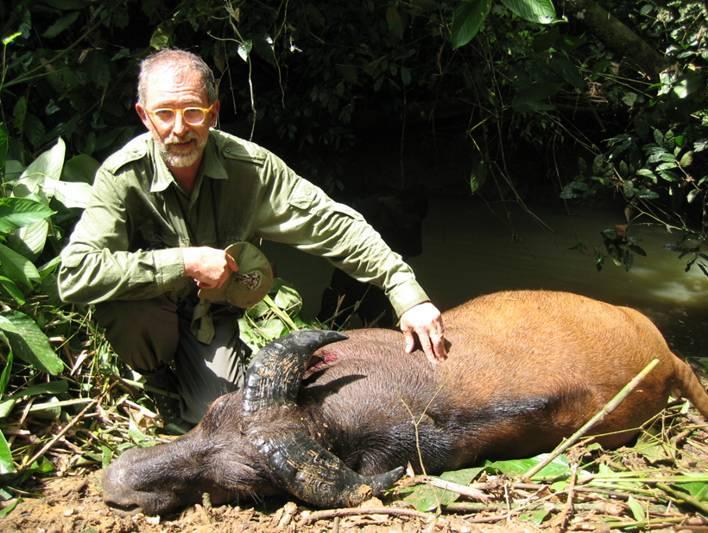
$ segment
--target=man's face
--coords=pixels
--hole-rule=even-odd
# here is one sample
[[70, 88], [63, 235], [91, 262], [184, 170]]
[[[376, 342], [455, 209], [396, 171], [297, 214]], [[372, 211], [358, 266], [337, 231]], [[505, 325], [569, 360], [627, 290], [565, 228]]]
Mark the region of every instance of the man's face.
[[[152, 134], [168, 167], [172, 169], [198, 166], [208, 139], [209, 128], [214, 125], [219, 108], [218, 100], [214, 105], [201, 124], [189, 124], [190, 118], [185, 121], [184, 108], [209, 108], [207, 93], [199, 72], [172, 64], [167, 64], [162, 66], [157, 66], [150, 72], [143, 101], [135, 105], [136, 109], [142, 121]], [[164, 110], [175, 110], [171, 120], [164, 120], [164, 116], [168, 114]], [[156, 114], [156, 110], [163, 110]]]

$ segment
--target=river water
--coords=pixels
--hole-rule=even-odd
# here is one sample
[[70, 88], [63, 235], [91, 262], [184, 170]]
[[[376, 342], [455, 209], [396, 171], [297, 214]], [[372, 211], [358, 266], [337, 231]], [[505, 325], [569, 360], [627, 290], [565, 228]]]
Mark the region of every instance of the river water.
[[[423, 254], [409, 259], [423, 287], [442, 311], [478, 295], [499, 290], [525, 288], [567, 290], [618, 304], [634, 307], [649, 315], [662, 331], [674, 350], [684, 356], [708, 358], [708, 278], [697, 267], [684, 273], [685, 263], [664, 247], [668, 237], [661, 228], [645, 227], [634, 229], [632, 235], [647, 253], [647, 257], [637, 256], [629, 273], [607, 260], [603, 270], [596, 271], [593, 254], [571, 249], [582, 242], [589, 250], [603, 248], [600, 230], [623, 222], [622, 211], [575, 209], [571, 214], [559, 209], [539, 208], [532, 211], [551, 228], [551, 231], [517, 208], [513, 209], [513, 224], [509, 224], [503, 210], [482, 205], [465, 196], [438, 196], [430, 199], [429, 211], [423, 226]], [[263, 249], [276, 265], [279, 276], [295, 285], [304, 298], [303, 315], [307, 318], [314, 316], [318, 310], [321, 293], [330, 279], [331, 268], [326, 262], [283, 246], [266, 243]]]

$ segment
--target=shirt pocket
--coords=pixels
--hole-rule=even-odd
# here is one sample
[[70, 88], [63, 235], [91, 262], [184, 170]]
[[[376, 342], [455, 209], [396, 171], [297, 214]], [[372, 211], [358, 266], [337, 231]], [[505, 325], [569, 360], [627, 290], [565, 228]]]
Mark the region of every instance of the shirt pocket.
[[135, 249], [156, 250], [175, 247], [179, 247], [179, 240], [176, 233], [170, 228], [153, 220], [143, 220], [136, 229]]

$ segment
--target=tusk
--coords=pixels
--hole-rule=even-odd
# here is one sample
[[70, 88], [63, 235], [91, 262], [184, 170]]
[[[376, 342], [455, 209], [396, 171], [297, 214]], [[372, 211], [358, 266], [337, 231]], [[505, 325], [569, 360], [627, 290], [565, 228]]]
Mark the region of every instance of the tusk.
[[303, 330], [291, 334], [267, 345], [257, 353], [246, 374], [242, 407], [243, 412], [251, 413], [265, 407], [293, 403], [299, 391], [306, 363], [314, 351], [327, 344], [346, 339], [344, 335], [335, 331]]
[[292, 494], [303, 501], [321, 507], [330, 507], [355, 506], [381, 493], [392, 486], [404, 473], [404, 467], [398, 467], [388, 472], [373, 476], [362, 476], [345, 465], [343, 461], [323, 447], [309, 436], [301, 432], [258, 439], [256, 444], [270, 469], [270, 473]]

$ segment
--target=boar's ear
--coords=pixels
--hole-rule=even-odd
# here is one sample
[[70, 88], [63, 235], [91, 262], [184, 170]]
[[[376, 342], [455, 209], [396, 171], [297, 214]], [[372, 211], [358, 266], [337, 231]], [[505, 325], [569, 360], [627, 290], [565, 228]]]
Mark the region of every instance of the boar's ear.
[[303, 501], [321, 507], [330, 507], [355, 506], [391, 487], [403, 475], [404, 467], [398, 467], [388, 472], [373, 476], [363, 476], [353, 471], [340, 459], [304, 433], [296, 432], [288, 434], [257, 439], [256, 444], [270, 469], [270, 473], [286, 490]]
[[275, 405], [281, 405], [294, 402], [299, 391], [306, 363], [315, 350], [327, 344], [346, 339], [344, 335], [335, 331], [303, 330], [291, 334], [267, 345], [257, 353], [246, 375], [242, 407], [244, 413], [251, 413], [263, 408]]

